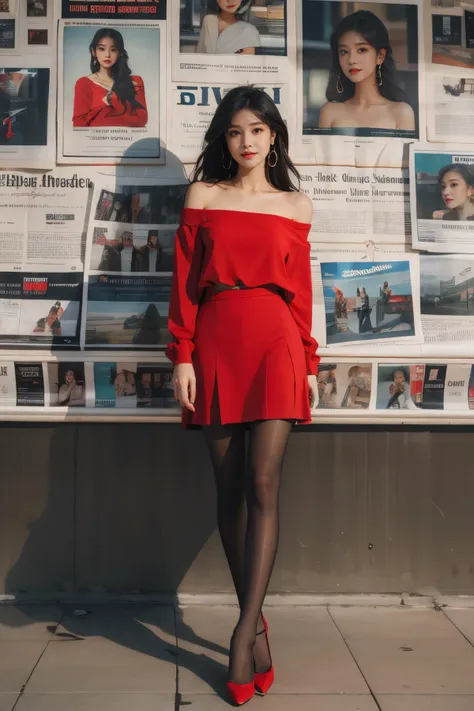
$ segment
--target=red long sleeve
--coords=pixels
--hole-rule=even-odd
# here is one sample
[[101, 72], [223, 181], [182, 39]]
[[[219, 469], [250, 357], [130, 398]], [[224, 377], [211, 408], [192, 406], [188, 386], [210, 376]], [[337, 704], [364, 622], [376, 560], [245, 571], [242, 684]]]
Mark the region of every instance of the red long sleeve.
[[136, 92], [136, 99], [144, 108], [135, 107], [133, 114], [129, 105], [124, 112], [124, 106], [112, 91], [110, 105], [104, 102], [104, 98], [107, 94], [107, 90], [86, 77], [82, 77], [76, 82], [74, 94], [73, 127], [111, 126], [143, 127], [147, 124], [148, 116], [143, 80], [137, 76], [132, 76]]
[[201, 271], [202, 255], [202, 247], [198, 240], [198, 225], [181, 224], [177, 232], [175, 240], [175, 260], [169, 310], [168, 329], [175, 340], [167, 345], [165, 353], [174, 365], [181, 363], [192, 363], [193, 344], [195, 325], [199, 302], [199, 280]]
[[317, 375], [320, 358], [317, 354], [318, 342], [311, 336], [312, 320], [312, 284], [310, 260], [310, 246], [308, 241], [299, 241], [292, 246], [287, 262], [287, 272], [295, 288], [295, 295], [289, 302], [289, 308], [300, 333], [305, 353], [307, 373]]

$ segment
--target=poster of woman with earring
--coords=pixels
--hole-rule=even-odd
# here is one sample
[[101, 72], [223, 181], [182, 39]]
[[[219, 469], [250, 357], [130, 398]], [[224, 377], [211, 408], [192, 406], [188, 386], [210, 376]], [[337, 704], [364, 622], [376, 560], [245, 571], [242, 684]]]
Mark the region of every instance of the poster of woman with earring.
[[418, 17], [418, 4], [378, 3], [344, 3], [337, 0], [302, 0], [302, 120], [303, 136], [348, 136], [374, 138], [413, 140], [419, 136]]
[[108, 157], [115, 163], [137, 158], [160, 162], [160, 134], [164, 133], [161, 118], [163, 102], [159, 100], [163, 78], [160, 70], [165, 33], [159, 23], [140, 21], [117, 25], [103, 21], [62, 21], [60, 29], [60, 49], [59, 108], [60, 126], [58, 141], [59, 152], [65, 162], [94, 162], [96, 157]]

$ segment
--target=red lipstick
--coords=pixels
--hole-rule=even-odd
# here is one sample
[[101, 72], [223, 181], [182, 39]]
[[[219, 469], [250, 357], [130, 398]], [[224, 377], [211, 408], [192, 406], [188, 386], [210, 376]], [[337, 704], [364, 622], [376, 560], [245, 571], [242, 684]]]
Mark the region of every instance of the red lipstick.
[[357, 68], [353, 68], [349, 70], [349, 73], [352, 74], [357, 74], [362, 70]]
[[244, 153], [243, 152], [242, 157], [245, 159], [250, 159], [256, 155], [256, 153], [248, 152]]

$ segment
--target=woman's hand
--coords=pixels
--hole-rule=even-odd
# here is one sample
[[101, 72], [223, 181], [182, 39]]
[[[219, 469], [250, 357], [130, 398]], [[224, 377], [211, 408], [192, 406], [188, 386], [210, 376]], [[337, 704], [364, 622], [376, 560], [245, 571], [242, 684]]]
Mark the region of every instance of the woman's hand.
[[315, 375], [308, 375], [309, 396], [310, 404], [310, 409], [315, 409], [319, 403], [319, 394], [317, 376]]
[[175, 399], [179, 402], [180, 406], [185, 408], [193, 412], [195, 411], [194, 404], [196, 393], [196, 380], [193, 365], [189, 363], [181, 363], [174, 367], [172, 383], [173, 385]]

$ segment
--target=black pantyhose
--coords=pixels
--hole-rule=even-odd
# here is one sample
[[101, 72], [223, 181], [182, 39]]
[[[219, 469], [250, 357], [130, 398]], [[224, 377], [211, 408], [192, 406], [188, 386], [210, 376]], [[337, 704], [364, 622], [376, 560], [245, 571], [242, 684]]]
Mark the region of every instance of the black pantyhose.
[[278, 545], [279, 527], [278, 501], [282, 464], [291, 429], [291, 423], [283, 420], [270, 420], [250, 423], [247, 462], [245, 456], [245, 424], [206, 426], [204, 430], [214, 470], [217, 492], [217, 510], [219, 531], [236, 590], [241, 612], [231, 642], [229, 673], [229, 680], [239, 683], [246, 683], [252, 680], [254, 671], [264, 672], [269, 669], [271, 661], [264, 633], [255, 637], [263, 628], [261, 610], [274, 564]]

